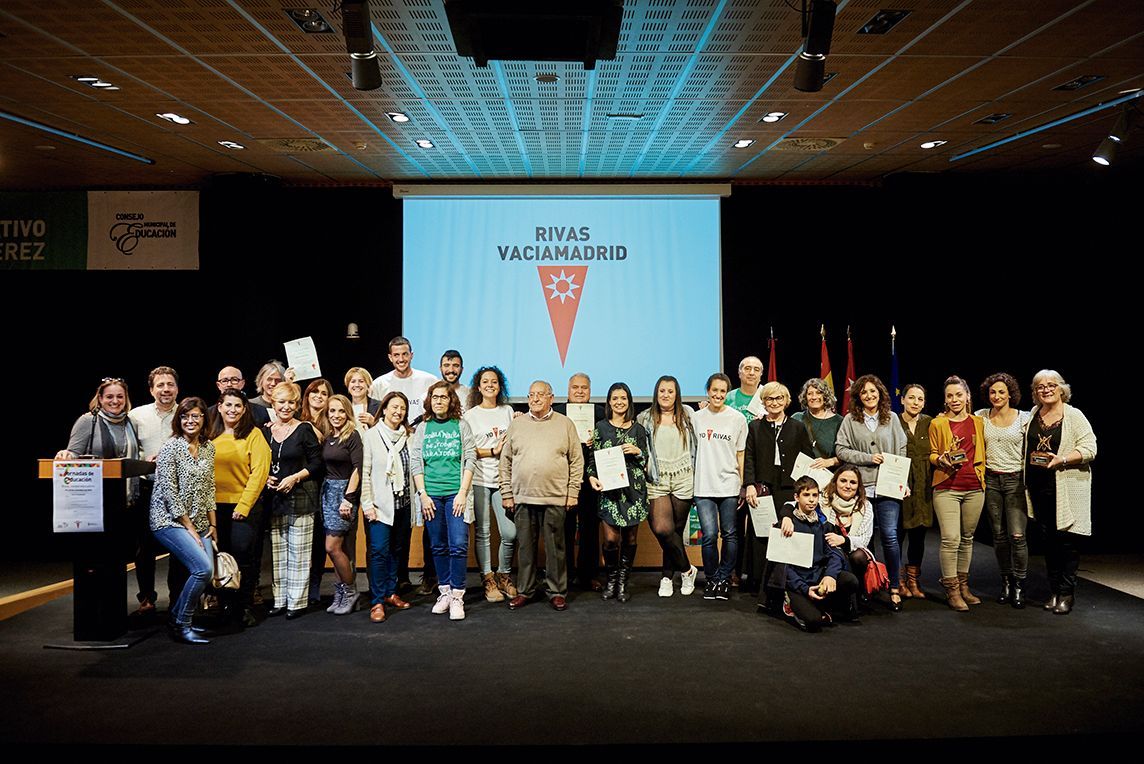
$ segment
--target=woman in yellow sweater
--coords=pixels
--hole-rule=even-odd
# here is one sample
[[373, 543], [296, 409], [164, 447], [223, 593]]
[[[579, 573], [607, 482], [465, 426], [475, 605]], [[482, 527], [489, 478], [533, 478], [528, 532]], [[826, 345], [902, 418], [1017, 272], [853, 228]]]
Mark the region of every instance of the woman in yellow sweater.
[[229, 389], [221, 393], [209, 436], [215, 447], [216, 517], [219, 524], [219, 548], [233, 555], [239, 566], [241, 579], [239, 591], [226, 590], [223, 598], [224, 618], [230, 622], [240, 622], [244, 626], [254, 626], [258, 624], [251, 609], [262, 557], [262, 508], [260, 498], [269, 473], [271, 458], [270, 448], [261, 432], [255, 426], [245, 394], [238, 390]]

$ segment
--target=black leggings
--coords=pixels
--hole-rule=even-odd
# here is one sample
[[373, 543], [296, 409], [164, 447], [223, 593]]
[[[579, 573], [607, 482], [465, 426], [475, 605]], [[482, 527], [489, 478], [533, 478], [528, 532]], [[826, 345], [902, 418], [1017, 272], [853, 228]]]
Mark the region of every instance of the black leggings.
[[[865, 579], [865, 575], [869, 562], [869, 558], [864, 551], [856, 549], [850, 552], [849, 557], [850, 568], [854, 575], [861, 584]], [[865, 588], [860, 585], [860, 589]]]
[[[908, 543], [908, 547], [906, 551], [907, 565], [921, 567], [924, 553], [925, 538], [928, 529], [925, 525], [905, 530], [905, 536]], [[891, 586], [897, 583], [891, 582]]]
[[841, 571], [837, 579], [837, 589], [823, 600], [813, 600], [807, 595], [795, 592], [789, 591], [790, 602], [792, 610], [799, 619], [805, 622], [808, 631], [816, 632], [821, 629], [823, 612], [831, 611], [844, 613], [848, 611], [850, 597], [859, 590], [858, 579], [851, 573], [847, 571]]
[[684, 572], [691, 569], [691, 564], [686, 554], [683, 542], [683, 533], [692, 503], [692, 499], [681, 499], [672, 495], [651, 499], [649, 520], [652, 529], [663, 551], [662, 560], [662, 577], [671, 579], [676, 571]]

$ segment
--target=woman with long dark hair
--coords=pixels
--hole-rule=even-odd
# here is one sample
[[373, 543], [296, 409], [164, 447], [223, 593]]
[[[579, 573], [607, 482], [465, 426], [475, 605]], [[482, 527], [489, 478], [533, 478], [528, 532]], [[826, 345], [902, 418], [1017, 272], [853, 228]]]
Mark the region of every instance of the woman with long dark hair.
[[221, 392], [208, 436], [215, 449], [216, 516], [218, 523], [220, 549], [234, 556], [240, 570], [240, 587], [237, 591], [225, 589], [221, 594], [225, 619], [249, 627], [258, 624], [252, 610], [254, 589], [261, 562], [263, 519], [262, 492], [269, 475], [271, 459], [270, 449], [260, 429], [255, 427], [251, 409], [243, 392], [234, 388]]
[[169, 634], [174, 641], [186, 644], [205, 644], [210, 641], [198, 635], [192, 625], [194, 609], [212, 574], [217, 533], [215, 494], [215, 447], [204, 435], [208, 408], [201, 398], [193, 397], [182, 400], [172, 421], [173, 437], [162, 446], [156, 460], [155, 484], [150, 509], [151, 529], [157, 540], [185, 566], [189, 574], [180, 594], [170, 611]]
[[907, 438], [899, 420], [891, 414], [889, 394], [884, 384], [877, 376], [868, 374], [859, 377], [850, 388], [850, 410], [839, 428], [836, 444], [836, 453], [842, 461], [856, 465], [860, 471], [867, 497], [873, 503], [875, 524], [881, 536], [883, 555], [891, 585], [890, 607], [897, 612], [901, 609], [900, 580], [900, 550], [898, 538], [902, 501], [896, 498], [876, 495], [875, 489], [879, 466], [885, 461], [883, 453], [906, 456]]
[[[516, 524], [507, 517], [501, 499], [499, 484], [499, 460], [508, 428], [515, 414], [508, 402], [507, 380], [497, 366], [486, 366], [478, 369], [471, 379], [466, 410], [463, 416], [473, 434], [476, 462], [473, 480], [473, 498], [475, 518], [475, 553], [487, 602], [498, 602], [516, 597], [518, 592], [511, 578], [511, 565], [516, 539]], [[500, 538], [497, 571], [493, 572], [490, 547], [491, 525], [494, 516]]]
[[652, 405], [637, 416], [636, 420], [648, 434], [647, 487], [651, 527], [662, 549], [662, 574], [658, 593], [662, 598], [673, 595], [673, 579], [676, 572], [681, 574], [681, 595], [690, 595], [694, 590], [698, 569], [689, 561], [684, 545], [683, 534], [693, 500], [694, 475], [697, 441], [691, 419], [692, 409], [684, 405], [680, 396], [678, 379], [665, 374], [657, 380], [652, 397]]
[[469, 424], [461, 419], [460, 400], [448, 382], [437, 381], [426, 391], [430, 406], [425, 418], [415, 431], [410, 447], [410, 469], [420, 498], [422, 511], [439, 579], [439, 596], [431, 611], [436, 614], [449, 613], [450, 620], [465, 619], [464, 600], [470, 517], [466, 505], [475, 466], [475, 449]]
[[907, 440], [907, 456], [911, 461], [909, 481], [909, 493], [902, 504], [902, 522], [905, 532], [906, 563], [899, 589], [903, 597], [925, 599], [925, 595], [919, 584], [921, 567], [924, 557], [926, 533], [934, 521], [932, 502], [932, 466], [929, 460], [930, 449], [929, 430], [932, 418], [922, 412], [926, 399], [926, 392], [922, 384], [912, 383], [904, 386], [901, 399], [904, 410], [898, 416]]
[[631, 391], [625, 383], [617, 382], [610, 385], [605, 402], [605, 418], [596, 423], [592, 437], [592, 451], [616, 447], [622, 448], [629, 486], [605, 491], [599, 477], [594, 458], [589, 458], [584, 471], [593, 488], [599, 492], [598, 508], [604, 531], [603, 553], [607, 569], [607, 581], [601, 597], [626, 602], [631, 598], [629, 580], [637, 549], [637, 529], [649, 513], [645, 471], [648, 449], [647, 431], [635, 421]]

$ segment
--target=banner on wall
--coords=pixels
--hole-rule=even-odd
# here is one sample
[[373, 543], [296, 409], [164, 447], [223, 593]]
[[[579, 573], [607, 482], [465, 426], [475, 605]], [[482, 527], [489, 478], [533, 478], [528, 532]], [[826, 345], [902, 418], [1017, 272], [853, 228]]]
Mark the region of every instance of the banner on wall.
[[199, 216], [199, 192], [177, 191], [94, 191], [90, 192], [0, 193], [0, 264], [7, 269], [96, 270], [193, 270], [198, 268]]

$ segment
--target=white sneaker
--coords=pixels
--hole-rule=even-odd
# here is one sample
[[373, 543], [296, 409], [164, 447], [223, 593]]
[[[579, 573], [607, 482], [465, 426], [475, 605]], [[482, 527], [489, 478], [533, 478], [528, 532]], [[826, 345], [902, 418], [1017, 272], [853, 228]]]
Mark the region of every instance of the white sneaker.
[[448, 607], [450, 621], [462, 620], [466, 617], [463, 602], [464, 590], [453, 590], [451, 598]]
[[690, 570], [681, 574], [681, 588], [680, 593], [685, 596], [693, 593], [695, 589], [695, 583], [698, 573], [698, 569], [693, 565]]
[[659, 597], [671, 597], [674, 592], [672, 579], [667, 577], [662, 577], [660, 583], [658, 593]]
[[440, 593], [438, 598], [432, 609], [432, 613], [437, 614], [443, 614], [450, 611], [450, 602], [452, 598], [451, 586], [447, 585], [442, 585], [438, 587]]

